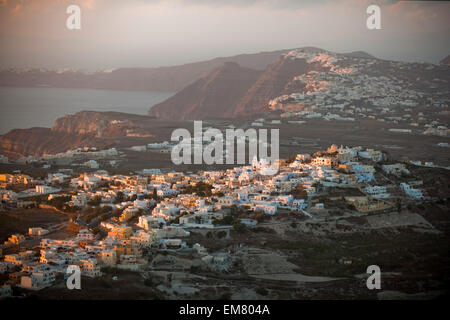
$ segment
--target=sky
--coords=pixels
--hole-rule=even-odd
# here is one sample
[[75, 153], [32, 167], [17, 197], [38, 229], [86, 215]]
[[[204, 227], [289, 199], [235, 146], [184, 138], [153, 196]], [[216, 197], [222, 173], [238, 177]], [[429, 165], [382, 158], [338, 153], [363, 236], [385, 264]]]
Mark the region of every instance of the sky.
[[[125, 0], [0, 0], [0, 67], [73, 68], [92, 70], [125, 67], [151, 67], [181, 64], [240, 54], [312, 46], [336, 52], [365, 51], [379, 58], [391, 60], [437, 62], [450, 54], [450, 1], [344, 0]], [[367, 8], [372, 3], [381, 7], [381, 30], [369, 30], [366, 26]], [[70, 30], [66, 28], [67, 7], [74, 4], [81, 8], [81, 30]]]

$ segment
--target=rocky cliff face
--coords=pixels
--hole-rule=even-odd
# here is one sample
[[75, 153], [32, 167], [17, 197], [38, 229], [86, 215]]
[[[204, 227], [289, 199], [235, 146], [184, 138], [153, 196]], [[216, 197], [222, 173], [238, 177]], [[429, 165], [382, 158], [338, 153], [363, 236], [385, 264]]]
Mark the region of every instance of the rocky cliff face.
[[[270, 100], [284, 94], [303, 91], [302, 83], [293, 81], [295, 77], [314, 70], [319, 71], [324, 70], [319, 64], [309, 63], [304, 59], [293, 59], [287, 55], [282, 55], [262, 72], [241, 67], [235, 63], [228, 63], [212, 72], [165, 101], [155, 106], [148, 113], [159, 118], [180, 120], [191, 119], [224, 118], [246, 117], [251, 118], [257, 116], [267, 107]], [[305, 48], [309, 51], [320, 51], [320, 49], [312, 48]]]
[[233, 114], [236, 117], [242, 115], [252, 115], [261, 111], [271, 99], [286, 93], [286, 90], [292, 79], [296, 76], [306, 73], [310, 70], [310, 66], [304, 59], [300, 60], [295, 60], [283, 57], [281, 57], [268, 67], [265, 71], [257, 80], [244, 96], [235, 108]]
[[143, 116], [114, 112], [81, 111], [73, 115], [67, 115], [56, 120], [54, 125], [51, 130], [54, 132], [58, 132], [75, 135], [87, 135], [99, 138], [109, 138], [125, 136], [130, 132], [133, 132], [137, 130], [142, 130], [138, 122], [147, 116]]
[[87, 135], [77, 135], [54, 131], [48, 128], [31, 128], [29, 129], [15, 129], [4, 135], [0, 136], [0, 153], [10, 158], [15, 159], [30, 155], [35, 156], [40, 156], [44, 154], [54, 154], [62, 152], [82, 146], [97, 146], [104, 143], [99, 140]]
[[[113, 121], [116, 119], [111, 119], [111, 117], [103, 113], [87, 111], [83, 111], [72, 115], [67, 115], [56, 120], [54, 125], [51, 131], [77, 135], [88, 135], [98, 137], [104, 137], [113, 133]], [[119, 125], [117, 125], [114, 131], [121, 131]]]
[[261, 71], [240, 67], [237, 63], [231, 62], [227, 62], [222, 66], [214, 70], [206, 76], [185, 88], [174, 96], [155, 106], [149, 112], [150, 115], [162, 118], [179, 120], [232, 117], [234, 113], [234, 108], [247, 91], [261, 74]]
[[135, 137], [150, 136], [148, 122], [152, 118], [145, 116], [113, 112], [82, 111], [73, 115], [67, 115], [56, 120], [52, 128], [43, 128], [15, 129], [0, 137], [0, 153], [10, 158], [15, 159], [27, 156], [41, 156], [45, 154], [55, 154], [80, 147], [91, 146], [102, 148], [109, 146], [112, 142], [106, 138], [113, 138], [129, 136]]

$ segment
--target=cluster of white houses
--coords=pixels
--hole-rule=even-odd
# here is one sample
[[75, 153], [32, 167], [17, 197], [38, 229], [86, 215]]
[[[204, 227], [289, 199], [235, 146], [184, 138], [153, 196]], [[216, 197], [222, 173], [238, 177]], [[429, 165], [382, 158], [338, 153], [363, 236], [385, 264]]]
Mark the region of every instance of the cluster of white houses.
[[[449, 130], [446, 123], [439, 122], [436, 118], [422, 112], [416, 112], [413, 108], [423, 105], [449, 109], [449, 88], [437, 91], [434, 82], [424, 82], [426, 89], [413, 89], [414, 83], [412, 79], [401, 77], [395, 72], [380, 74], [379, 69], [407, 70], [416, 67], [410, 64], [399, 62], [354, 57], [328, 52], [320, 52], [298, 49], [285, 54], [285, 59], [304, 59], [316, 69], [295, 77], [287, 84], [296, 87], [298, 82], [302, 83], [302, 91], [283, 95], [275, 98], [268, 102], [271, 109], [285, 111], [280, 118], [296, 118], [305, 119], [320, 118], [326, 120], [355, 121], [362, 118], [375, 119], [382, 122], [400, 123], [410, 127], [394, 128], [388, 130], [395, 133], [411, 133], [417, 127], [422, 127], [418, 134], [448, 136]], [[438, 67], [429, 63], [427, 69], [431, 70]], [[262, 121], [256, 121], [251, 125], [262, 126]], [[439, 83], [439, 78], [434, 80]]]
[[[161, 173], [159, 170], [133, 176], [116, 175], [112, 176], [103, 170], [77, 176], [52, 174], [35, 189], [42, 194], [51, 189], [55, 179], [69, 182], [69, 190], [50, 194], [49, 199], [70, 195], [67, 205], [81, 208], [92, 205], [110, 207], [105, 218], [99, 222], [99, 227], [107, 233], [106, 237], [95, 234], [86, 227], [73, 238], [61, 240], [46, 238], [49, 231], [41, 228], [30, 228], [28, 237], [41, 237], [38, 257], [32, 250], [6, 255], [0, 265], [0, 273], [8, 272], [15, 275], [10, 278], [11, 284], [34, 290], [42, 289], [54, 283], [57, 273], [64, 274], [69, 265], [78, 265], [84, 276], [93, 277], [102, 276], [101, 266], [138, 271], [148, 264], [143, 253], [147, 247], [159, 250], [191, 250], [199, 254], [205, 264], [221, 271], [232, 261], [226, 255], [209, 253], [205, 248], [197, 244], [191, 247], [186, 244], [192, 228], [219, 229], [228, 230], [231, 226], [221, 222], [235, 210], [274, 215], [280, 210], [297, 211], [309, 217], [325, 209], [322, 203], [311, 204], [311, 199], [321, 188], [336, 187], [358, 187], [366, 196], [345, 197], [360, 212], [370, 213], [391, 208], [386, 200], [393, 197], [386, 186], [377, 184], [375, 164], [385, 161], [383, 153], [376, 150], [359, 147], [340, 147], [333, 145], [327, 150], [316, 155], [298, 154], [292, 161], [281, 161], [278, 173], [274, 175], [262, 175], [264, 163], [254, 160], [251, 165], [236, 167], [232, 169], [185, 174], [178, 172]], [[381, 169], [386, 173], [403, 177], [409, 173], [404, 164], [384, 164]], [[423, 199], [422, 191], [403, 182], [397, 188], [410, 198]], [[14, 234], [8, 241], [8, 245], [19, 245], [27, 240], [24, 235]], [[0, 195], [12, 206], [17, 199], [11, 191], [1, 190]], [[250, 227], [257, 224], [256, 220], [242, 218], [239, 222]], [[9, 181], [15, 181], [15, 176], [8, 176]], [[119, 216], [111, 213], [119, 211]], [[300, 185], [301, 195], [297, 192]]]

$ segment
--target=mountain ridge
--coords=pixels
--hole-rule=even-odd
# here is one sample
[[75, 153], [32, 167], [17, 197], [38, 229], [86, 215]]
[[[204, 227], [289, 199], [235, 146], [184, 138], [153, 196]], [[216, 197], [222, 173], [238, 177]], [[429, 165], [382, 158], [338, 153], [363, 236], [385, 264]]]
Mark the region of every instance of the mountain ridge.
[[234, 62], [226, 62], [224, 65], [215, 69], [208, 74], [185, 88], [172, 97], [161, 103], [152, 107], [149, 111], [149, 115], [169, 119], [185, 120], [188, 119], [203, 119], [204, 116], [211, 117], [232, 117], [234, 111], [231, 106], [236, 105], [243, 96], [262, 72], [257, 70], [242, 67]]
[[[256, 53], [247, 53], [224, 57], [218, 57], [207, 60], [171, 66], [149, 67], [126, 67], [90, 72], [84, 72], [80, 70], [70, 69], [53, 70], [33, 68], [24, 69], [6, 68], [0, 68], [0, 86], [23, 87], [46, 87], [69, 88], [81, 88], [111, 90], [163, 91], [168, 92], [177, 92], [194, 82], [218, 67], [229, 61], [238, 63], [242, 67], [259, 70], [264, 70], [281, 55], [295, 49], [282, 49], [273, 51], [263, 51]], [[358, 54], [373, 57], [362, 51], [348, 53], [349, 55]], [[306, 50], [327, 51], [314, 47], [302, 47]]]
[[[376, 58], [362, 51], [358, 51], [342, 54], [314, 47], [304, 47], [283, 53], [272, 63], [251, 83], [249, 78], [238, 90], [230, 88], [243, 76], [236, 72], [232, 81], [218, 83], [214, 71], [154, 107], [149, 111], [150, 115], [167, 119], [182, 120], [190, 120], [214, 118], [235, 118], [244, 117], [249, 119], [263, 117], [265, 113], [273, 111], [303, 110], [304, 101], [308, 100], [311, 108], [311, 98], [333, 90], [333, 95], [341, 104], [360, 96], [363, 89], [367, 91], [364, 95], [370, 93], [375, 100], [380, 99], [366, 83], [367, 79], [371, 79], [373, 85], [381, 86], [388, 81], [398, 83], [396, 89], [390, 88], [391, 93], [413, 78], [413, 74], [417, 75], [415, 79], [423, 77], [428, 78], [434, 64], [394, 62]], [[402, 97], [410, 103], [407, 97], [403, 97], [404, 93], [397, 92], [394, 100]], [[324, 95], [316, 102], [322, 105], [324, 101]], [[208, 86], [204, 86], [203, 80], [208, 78]], [[437, 74], [446, 71], [439, 69]], [[235, 64], [235, 70], [241, 68]], [[375, 102], [385, 104], [385, 101]], [[202, 103], [207, 100], [208, 104]], [[337, 87], [341, 89], [336, 91]]]
[[12, 69], [4, 69], [0, 70], [0, 86], [39, 87], [82, 88], [113, 90], [127, 90], [158, 91], [177, 92], [200, 78], [215, 68], [219, 67], [226, 62], [235, 62], [244, 67], [260, 70], [263, 70], [281, 54], [290, 50], [284, 50], [270, 51], [247, 54], [241, 54], [229, 57], [219, 57], [209, 60], [173, 66], [166, 66], [150, 68], [120, 68], [103, 72], [85, 73], [77, 70], [66, 72], [62, 72], [54, 70], [28, 69], [22, 72]]
[[[173, 96], [149, 109], [149, 115], [166, 119], [187, 120], [214, 118], [227, 118], [246, 117], [250, 118], [262, 111], [270, 100], [288, 92], [286, 87], [294, 77], [315, 70], [323, 70], [314, 64], [308, 64], [305, 59], [303, 61], [286, 58], [286, 53], [284, 53], [264, 70], [257, 74], [258, 70], [253, 70], [253, 78], [249, 75], [252, 71], [242, 67], [233, 62], [212, 71], [207, 75], [188, 86]], [[226, 81], [214, 83], [217, 79], [217, 72], [223, 72], [231, 68], [236, 72]], [[298, 50], [309, 53], [325, 54], [329, 51], [312, 47], [306, 47]]]

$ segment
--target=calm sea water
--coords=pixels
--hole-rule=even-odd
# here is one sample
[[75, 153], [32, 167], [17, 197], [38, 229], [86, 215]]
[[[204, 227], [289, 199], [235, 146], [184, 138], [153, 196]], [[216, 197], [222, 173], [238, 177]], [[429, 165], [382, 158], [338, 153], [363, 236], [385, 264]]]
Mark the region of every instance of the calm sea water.
[[146, 115], [150, 107], [163, 101], [174, 94], [170, 92], [121, 91], [98, 90], [88, 89], [41, 88], [22, 88], [0, 87], [0, 134], [4, 134], [13, 129], [19, 128], [42, 127], [52, 127], [55, 120], [67, 114], [73, 114], [82, 110], [103, 111], [113, 111]]

